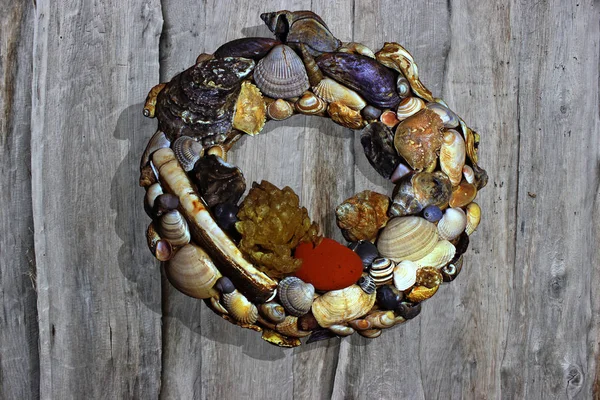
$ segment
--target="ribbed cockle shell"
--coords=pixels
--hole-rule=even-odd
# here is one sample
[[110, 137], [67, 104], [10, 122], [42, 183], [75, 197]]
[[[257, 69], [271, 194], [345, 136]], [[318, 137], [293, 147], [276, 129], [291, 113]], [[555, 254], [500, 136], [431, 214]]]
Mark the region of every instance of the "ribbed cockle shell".
[[465, 229], [467, 225], [467, 218], [463, 210], [459, 208], [450, 208], [444, 211], [444, 215], [438, 223], [437, 228], [440, 238], [448, 240], [453, 240], [459, 236]]
[[278, 295], [282, 305], [289, 314], [296, 316], [300, 316], [305, 314], [310, 311], [315, 291], [314, 285], [307, 283], [296, 277], [286, 277], [279, 282], [278, 289]]
[[188, 136], [180, 136], [173, 144], [173, 150], [183, 169], [187, 172], [193, 169], [195, 164], [200, 158], [203, 154], [203, 149], [202, 145], [190, 137]]
[[273, 48], [266, 57], [262, 59], [258, 62], [254, 71], [254, 79], [259, 89], [266, 95], [273, 98], [290, 98], [302, 95], [309, 87], [308, 77], [302, 60], [291, 48], [285, 45], [280, 45]]
[[377, 247], [381, 256], [389, 258], [397, 262], [405, 260], [416, 261], [423, 257], [432, 251], [438, 240], [438, 236], [437, 227], [423, 218], [414, 216], [392, 218], [382, 231], [377, 241]]
[[312, 306], [312, 312], [321, 327], [326, 327], [344, 323], [361, 317], [369, 312], [375, 303], [376, 296], [375, 292], [368, 294], [357, 285], [352, 285], [346, 288], [338, 290], [330, 291], [315, 299]]
[[275, 328], [278, 332], [286, 336], [299, 338], [308, 336], [312, 333], [309, 331], [303, 331], [299, 329], [298, 322], [298, 316], [289, 316], [285, 317], [283, 321], [277, 324]]

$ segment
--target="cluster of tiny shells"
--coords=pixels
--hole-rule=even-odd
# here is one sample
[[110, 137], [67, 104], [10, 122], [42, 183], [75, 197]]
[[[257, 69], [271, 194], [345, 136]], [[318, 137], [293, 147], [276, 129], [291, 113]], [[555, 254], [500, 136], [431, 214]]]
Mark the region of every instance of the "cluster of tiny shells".
[[[141, 158], [140, 185], [147, 189], [143, 207], [152, 219], [147, 231], [148, 246], [155, 257], [164, 262], [166, 275], [173, 286], [187, 295], [204, 300], [210, 308], [225, 319], [240, 326], [261, 332], [264, 340], [282, 347], [300, 346], [300, 339], [307, 337], [306, 343], [357, 333], [366, 338], [377, 338], [384, 330], [418, 316], [422, 302], [434, 296], [442, 283], [454, 280], [461, 271], [470, 236], [477, 229], [482, 211], [474, 199], [487, 182], [487, 174], [478, 164], [477, 150], [480, 136], [442, 101], [434, 96], [419, 80], [418, 68], [409, 52], [397, 43], [386, 43], [377, 53], [360, 43], [343, 43], [335, 37], [322, 19], [312, 12], [284, 10], [260, 15], [276, 38], [242, 38], [224, 44], [212, 54], [200, 54], [195, 65], [166, 82], [151, 89], [144, 107], [144, 116], [159, 119], [159, 129], [150, 140]], [[390, 196], [366, 190], [346, 200], [336, 208], [336, 219], [351, 249], [362, 259], [363, 273], [359, 280], [344, 288], [323, 292], [295, 276], [276, 278], [260, 271], [239, 248], [239, 232], [235, 229], [240, 200], [247, 186], [241, 170], [227, 161], [227, 152], [242, 135], [258, 135], [268, 120], [284, 120], [296, 114], [324, 116], [345, 127], [359, 131], [366, 158], [377, 172], [396, 186]]]

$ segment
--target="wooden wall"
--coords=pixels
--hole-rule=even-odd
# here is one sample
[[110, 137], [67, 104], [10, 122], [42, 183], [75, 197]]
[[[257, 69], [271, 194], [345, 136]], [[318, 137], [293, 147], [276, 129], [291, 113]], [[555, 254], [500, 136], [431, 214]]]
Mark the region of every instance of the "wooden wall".
[[[594, 0], [430, 0], [422, 2], [379, 0], [197, 1], [193, 0], [7, 1], [0, 3], [0, 295], [0, 399], [58, 398], [275, 399], [591, 398], [599, 396], [600, 244], [599, 2]], [[477, 196], [485, 217], [473, 239], [462, 276], [427, 302], [421, 316], [370, 341], [359, 336], [284, 350], [266, 344], [259, 335], [224, 322], [199, 301], [184, 296], [167, 284], [145, 244], [144, 231], [149, 220], [142, 208], [143, 190], [137, 186], [139, 157], [157, 122], [142, 117], [142, 104], [148, 89], [191, 65], [199, 53], [213, 51], [225, 41], [246, 36], [271, 36], [258, 14], [279, 9], [311, 9], [322, 16], [339, 39], [361, 41], [376, 50], [386, 41], [402, 42], [414, 55], [425, 83], [482, 135], [480, 161], [490, 174], [490, 185]], [[327, 121], [296, 116], [284, 122], [270, 123], [263, 134], [240, 142], [231, 155], [250, 181], [264, 179], [294, 188], [328, 236], [341, 240], [332, 212], [336, 204], [362, 189], [391, 190], [367, 164], [355, 134]]]

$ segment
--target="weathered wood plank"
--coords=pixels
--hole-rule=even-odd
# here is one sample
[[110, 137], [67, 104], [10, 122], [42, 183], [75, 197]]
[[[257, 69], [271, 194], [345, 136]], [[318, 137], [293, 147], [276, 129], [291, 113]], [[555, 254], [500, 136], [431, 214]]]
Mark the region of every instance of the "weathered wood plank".
[[555, 2], [517, 3], [514, 11], [519, 17], [518, 105], [520, 146], [518, 163], [519, 179], [517, 202], [517, 230], [514, 275], [505, 357], [502, 363], [502, 394], [510, 398], [591, 398], [596, 359], [598, 355], [597, 331], [598, 321], [598, 302], [592, 303], [595, 271], [600, 260], [598, 251], [600, 218], [597, 207], [600, 172], [598, 165], [600, 157], [598, 62], [599, 58], [599, 6], [597, 1], [565, 1]]
[[30, 158], [31, 84], [33, 49], [33, 31], [34, 7], [31, 2], [19, 2], [11, 5], [4, 1], [0, 7], [0, 112], [0, 202], [2, 206], [0, 213], [0, 294], [3, 306], [0, 310], [0, 399], [34, 399], [39, 397], [39, 360], [37, 344], [38, 332], [35, 284], [35, 264], [31, 194]]
[[44, 398], [156, 398], [159, 390], [161, 339], [160, 281], [145, 245], [144, 232], [145, 221], [141, 207], [143, 193], [136, 186], [139, 159], [149, 127], [141, 116], [142, 103], [149, 87], [158, 80], [158, 42], [162, 21], [159, 2], [150, 0], [141, 3], [104, 2], [37, 2], [35, 29], [32, 118], [32, 187], [36, 258], [38, 275], [38, 299], [40, 343], [40, 390]]

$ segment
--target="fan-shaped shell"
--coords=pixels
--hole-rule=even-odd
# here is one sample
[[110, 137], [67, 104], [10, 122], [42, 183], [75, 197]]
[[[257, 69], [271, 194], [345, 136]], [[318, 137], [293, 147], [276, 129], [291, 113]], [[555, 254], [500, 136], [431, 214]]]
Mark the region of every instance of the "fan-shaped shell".
[[439, 115], [445, 128], [455, 128], [459, 126], [459, 119], [457, 115], [447, 107], [439, 103], [428, 103], [426, 107], [435, 112]]
[[315, 94], [328, 103], [339, 102], [354, 110], [361, 111], [367, 104], [359, 94], [352, 90], [344, 86], [330, 78], [323, 78], [313, 89]]
[[445, 265], [452, 260], [456, 252], [456, 248], [453, 244], [446, 240], [440, 240], [436, 245], [432, 251], [424, 257], [420, 259], [415, 262], [420, 267], [430, 267], [439, 268]]
[[313, 93], [309, 92], [305, 92], [300, 99], [296, 102], [295, 106], [297, 110], [301, 113], [309, 115], [315, 115], [322, 114], [326, 111], [327, 107], [327, 103]]
[[195, 163], [199, 160], [203, 153], [203, 148], [201, 144], [188, 136], [180, 136], [173, 144], [173, 150], [177, 158], [183, 169], [187, 172], [191, 171], [194, 167]]
[[393, 271], [396, 265], [394, 261], [386, 258], [376, 258], [371, 264], [369, 272], [370, 275], [378, 287], [379, 286], [384, 285], [391, 282], [393, 277]]
[[442, 170], [450, 179], [453, 186], [457, 185], [461, 182], [466, 153], [465, 142], [461, 134], [455, 130], [449, 130], [444, 134], [440, 152], [440, 166]]
[[354, 110], [341, 103], [337, 102], [334, 102], [329, 104], [328, 110], [327, 110], [332, 120], [340, 125], [354, 130], [363, 128], [364, 121], [359, 111]]
[[174, 246], [184, 246], [190, 242], [190, 233], [188, 225], [183, 216], [178, 210], [173, 210], [164, 214], [160, 219], [160, 230], [162, 237], [168, 240]]
[[411, 116], [415, 114], [422, 109], [425, 108], [425, 102], [421, 99], [417, 97], [407, 97], [402, 100], [398, 106], [396, 114], [399, 121], [402, 121]]
[[203, 299], [209, 298], [218, 295], [218, 291], [214, 287], [215, 283], [221, 276], [215, 265], [203, 249], [196, 245], [192, 244], [187, 244], [176, 252], [169, 262], [165, 266], [165, 273], [171, 284], [180, 291], [185, 294], [192, 297]]
[[440, 238], [447, 240], [453, 240], [459, 236], [465, 229], [467, 225], [467, 218], [464, 211], [459, 208], [449, 208], [444, 212], [444, 216], [442, 218], [438, 223], [437, 228]]
[[393, 272], [393, 279], [394, 285], [398, 290], [402, 291], [406, 290], [414, 285], [416, 281], [416, 272], [419, 267], [414, 261], [404, 260], [396, 265]]
[[285, 311], [282, 305], [275, 302], [267, 302], [269, 303], [264, 303], [259, 306], [259, 313], [272, 322], [277, 323], [283, 322], [286, 317]]
[[340, 324], [359, 318], [368, 313], [375, 303], [376, 296], [375, 292], [368, 294], [363, 291], [358, 285], [352, 285], [346, 288], [338, 290], [330, 291], [315, 299], [312, 305], [312, 312], [320, 326], [328, 328], [333, 325]]
[[466, 206], [467, 225], [466, 226], [466, 232], [469, 236], [476, 230], [480, 222], [481, 218], [481, 208], [477, 203], [473, 202]]
[[264, 126], [266, 121], [266, 105], [262, 95], [259, 89], [249, 81], [244, 81], [241, 86], [241, 90], [236, 103], [236, 108], [233, 120], [233, 128], [246, 133], [252, 136], [258, 134]]
[[273, 98], [290, 98], [302, 95], [309, 87], [309, 83], [307, 73], [301, 58], [289, 47], [285, 45], [280, 45], [273, 48], [266, 57], [262, 59], [258, 62], [254, 71], [254, 79], [258, 87], [264, 94]]
[[286, 277], [279, 282], [278, 289], [278, 293], [281, 303], [287, 312], [295, 316], [300, 316], [305, 314], [310, 311], [315, 290], [314, 285], [307, 283], [296, 277]]
[[228, 310], [230, 315], [237, 321], [243, 324], [254, 324], [258, 318], [258, 308], [253, 304], [242, 294], [237, 290], [232, 291], [234, 292], [222, 294], [222, 300], [224, 307]]
[[416, 261], [423, 257], [432, 251], [438, 240], [438, 234], [436, 226], [423, 218], [414, 216], [409, 216], [405, 217], [399, 217], [391, 219], [381, 233], [377, 242], [377, 247], [381, 256], [389, 258], [397, 262], [405, 260]]
[[291, 337], [295, 337], [299, 338], [308, 336], [312, 333], [309, 331], [303, 331], [299, 329], [298, 322], [298, 317], [294, 316], [287, 316], [284, 320], [276, 325], [275, 329], [280, 333], [287, 336]]

